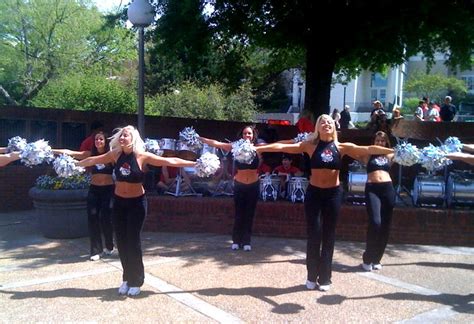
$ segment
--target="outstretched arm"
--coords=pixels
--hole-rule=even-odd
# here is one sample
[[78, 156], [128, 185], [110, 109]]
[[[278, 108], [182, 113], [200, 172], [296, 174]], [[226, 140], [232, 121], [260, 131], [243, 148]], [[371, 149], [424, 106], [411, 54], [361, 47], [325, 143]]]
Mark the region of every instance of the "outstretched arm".
[[75, 158], [81, 160], [90, 157], [91, 153], [91, 151], [74, 151], [67, 149], [52, 149], [52, 152], [55, 154], [66, 154], [71, 156]]
[[459, 152], [454, 152], [456, 153], [451, 153], [446, 155], [446, 157], [452, 160], [457, 160], [461, 161], [474, 165], [474, 155], [472, 154], [465, 153]]
[[4, 154], [7, 153], [7, 148], [5, 147], [0, 147], [0, 154]]
[[277, 143], [265, 144], [267, 145], [256, 146], [255, 148], [258, 153], [269, 152], [283, 152], [292, 154], [296, 154], [305, 152], [305, 147], [303, 142], [288, 144], [290, 143], [275, 142]]
[[226, 151], [230, 151], [232, 148], [232, 144], [230, 143], [219, 142], [219, 141], [203, 137], [199, 137], [200, 140], [204, 143], [214, 147], [219, 148]]
[[473, 152], [474, 154], [474, 144], [463, 144], [463, 150], [470, 152]]
[[147, 152], [143, 153], [142, 153], [144, 157], [144, 163], [158, 167], [161, 166], [184, 167], [195, 167], [196, 163], [197, 162], [182, 159], [180, 158], [163, 157]]
[[101, 155], [89, 157], [82, 160], [76, 163], [79, 166], [83, 167], [87, 167], [92, 166], [96, 164], [102, 164], [115, 163], [115, 157], [117, 153], [114, 151], [110, 151]]
[[18, 152], [11, 152], [13, 153], [4, 154], [0, 155], [0, 167], [1, 167], [5, 166], [11, 162], [18, 160], [20, 157], [20, 153]]
[[364, 156], [375, 155], [389, 155], [394, 153], [394, 149], [376, 145], [364, 146], [359, 146], [355, 144], [351, 143], [340, 143], [340, 148], [342, 155], [347, 155], [355, 159], [360, 159]]

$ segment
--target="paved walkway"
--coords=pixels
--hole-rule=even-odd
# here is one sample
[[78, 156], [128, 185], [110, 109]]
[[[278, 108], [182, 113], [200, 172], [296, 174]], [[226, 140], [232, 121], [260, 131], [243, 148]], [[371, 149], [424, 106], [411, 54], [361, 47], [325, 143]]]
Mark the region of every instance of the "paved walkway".
[[143, 232], [143, 241], [146, 278], [141, 295], [134, 298], [118, 296], [117, 289], [121, 282], [121, 268], [117, 256], [108, 257], [96, 262], [88, 261], [88, 242], [87, 238], [70, 240], [53, 240], [44, 238], [37, 229], [34, 212], [0, 213], [0, 323], [61, 322], [133, 323], [176, 322], [224, 323], [241, 322], [246, 323], [266, 322], [357, 323], [361, 322], [454, 323], [474, 323], [474, 248], [407, 245], [389, 245], [383, 261], [383, 270], [369, 273], [361, 271], [360, 265], [363, 243], [337, 242], [334, 258], [333, 285], [329, 292], [309, 291], [303, 286], [305, 279], [305, 241], [279, 238], [254, 237], [252, 252], [230, 251], [230, 237], [210, 234], [163, 233]]

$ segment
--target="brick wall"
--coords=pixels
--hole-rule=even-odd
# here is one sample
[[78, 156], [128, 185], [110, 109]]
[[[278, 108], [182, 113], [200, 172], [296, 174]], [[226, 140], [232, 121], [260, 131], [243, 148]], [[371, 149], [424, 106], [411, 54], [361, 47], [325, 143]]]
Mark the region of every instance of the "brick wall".
[[[144, 229], [148, 231], [191, 232], [197, 232], [223, 234], [231, 234], [233, 222], [233, 198], [213, 198], [157, 196], [148, 196], [149, 210]], [[472, 210], [419, 208], [396, 207], [394, 213], [390, 238], [391, 243], [447, 245], [474, 246], [474, 216]], [[283, 201], [271, 202], [258, 201], [253, 230], [255, 235], [295, 238], [306, 238], [306, 231], [303, 204]], [[367, 216], [365, 206], [343, 205], [337, 229], [337, 239], [351, 241], [365, 241], [365, 237], [367, 225]]]

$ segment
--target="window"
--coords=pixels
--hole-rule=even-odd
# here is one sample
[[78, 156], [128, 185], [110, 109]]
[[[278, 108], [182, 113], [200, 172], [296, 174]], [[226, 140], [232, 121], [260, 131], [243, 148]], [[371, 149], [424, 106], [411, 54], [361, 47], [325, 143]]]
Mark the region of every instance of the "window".
[[466, 86], [468, 90], [468, 92], [474, 92], [474, 76], [464, 76], [460, 78], [466, 83]]

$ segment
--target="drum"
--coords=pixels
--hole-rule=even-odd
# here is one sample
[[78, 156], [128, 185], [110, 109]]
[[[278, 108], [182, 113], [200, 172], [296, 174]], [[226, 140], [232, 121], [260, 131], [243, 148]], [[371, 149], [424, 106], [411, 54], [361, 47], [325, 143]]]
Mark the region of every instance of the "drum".
[[158, 140], [158, 144], [160, 145], [160, 149], [163, 150], [163, 156], [165, 157], [176, 156], [176, 151], [175, 153], [176, 145], [176, 141], [175, 139], [167, 138], [163, 138]]
[[446, 197], [445, 192], [445, 183], [444, 178], [440, 176], [424, 175], [418, 175], [415, 180], [413, 186], [412, 196], [413, 200], [413, 204], [417, 206], [442, 206], [444, 203]]
[[288, 182], [288, 189], [287, 194], [288, 200], [292, 201], [293, 203], [297, 201], [299, 201], [303, 202], [305, 198], [306, 190], [308, 186], [309, 182], [306, 178], [302, 177], [292, 177]]
[[203, 146], [201, 150], [201, 155], [208, 152], [213, 154], [217, 155], [218, 151], [219, 150], [215, 147], [211, 146], [207, 144], [203, 144]]
[[190, 160], [196, 160], [199, 152], [200, 150], [197, 148], [188, 146], [185, 142], [186, 141], [179, 140], [176, 142], [176, 146], [177, 156], [183, 159]]
[[474, 204], [474, 174], [466, 172], [451, 172], [448, 178], [447, 183], [446, 193], [447, 199], [447, 204], [450, 208], [455, 205], [470, 205]]
[[365, 198], [365, 185], [367, 181], [367, 174], [365, 170], [364, 171], [354, 172], [349, 172], [348, 177], [348, 196], [354, 198]]
[[280, 178], [276, 175], [271, 175], [267, 176], [261, 176], [260, 179], [260, 195], [261, 199], [265, 201], [269, 200], [276, 201], [279, 195], [280, 187]]

